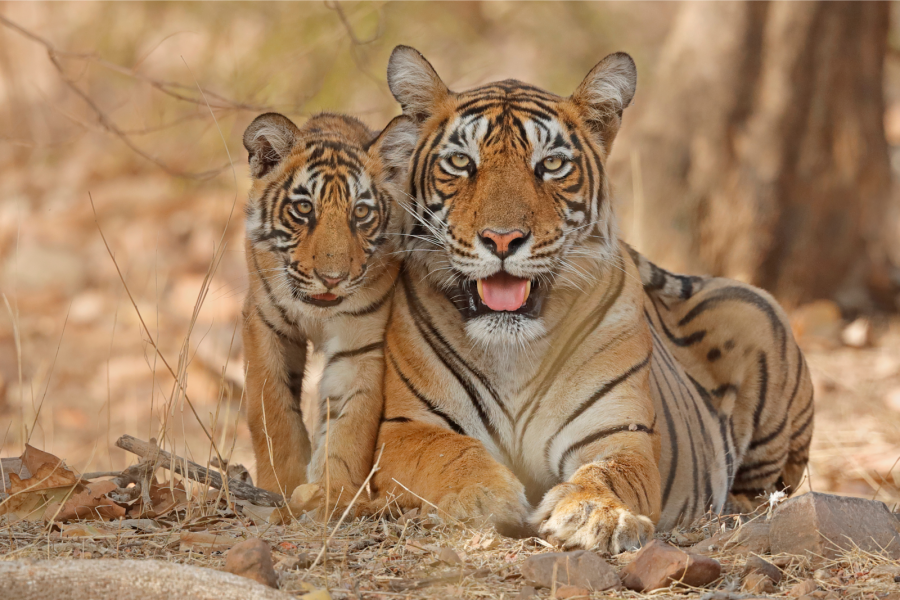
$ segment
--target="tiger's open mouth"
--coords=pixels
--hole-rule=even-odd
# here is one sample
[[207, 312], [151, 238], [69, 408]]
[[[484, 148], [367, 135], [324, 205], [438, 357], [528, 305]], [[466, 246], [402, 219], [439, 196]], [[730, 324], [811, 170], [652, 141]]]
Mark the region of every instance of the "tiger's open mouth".
[[331, 307], [340, 304], [344, 298], [332, 293], [321, 293], [323, 294], [307, 295], [303, 295], [302, 300], [310, 304], [320, 307]]
[[537, 318], [540, 314], [546, 290], [539, 282], [514, 276], [503, 270], [487, 278], [475, 280], [461, 280], [456, 289], [450, 291], [451, 300], [466, 319], [503, 312], [530, 318]]

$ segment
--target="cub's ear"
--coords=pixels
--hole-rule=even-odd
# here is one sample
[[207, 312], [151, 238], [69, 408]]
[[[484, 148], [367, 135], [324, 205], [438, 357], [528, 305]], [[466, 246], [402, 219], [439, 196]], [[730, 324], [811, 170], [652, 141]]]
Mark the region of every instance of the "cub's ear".
[[589, 73], [570, 98], [579, 106], [588, 122], [600, 136], [608, 154], [621, 124], [623, 110], [630, 105], [635, 93], [637, 78], [636, 68], [633, 60], [627, 53], [619, 52], [610, 55], [601, 60]]
[[365, 147], [370, 155], [379, 155], [386, 169], [389, 179], [397, 183], [404, 184], [405, 180], [400, 179], [408, 172], [410, 160], [418, 140], [418, 132], [416, 124], [407, 115], [401, 115], [396, 117]]
[[267, 113], [257, 117], [247, 128], [243, 136], [243, 143], [249, 154], [250, 169], [252, 177], [258, 179], [263, 177], [288, 156], [298, 139], [299, 129], [289, 118], [277, 113]]
[[416, 49], [401, 45], [394, 49], [389, 60], [387, 74], [389, 87], [393, 95], [401, 105], [403, 112], [417, 123], [425, 121], [433, 112], [436, 105], [449, 96], [450, 92], [429, 62]]

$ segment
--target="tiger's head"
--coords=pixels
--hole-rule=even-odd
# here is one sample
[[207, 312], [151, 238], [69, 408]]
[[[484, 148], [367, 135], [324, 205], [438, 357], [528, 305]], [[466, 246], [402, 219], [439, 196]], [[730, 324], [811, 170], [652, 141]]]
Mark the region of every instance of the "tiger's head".
[[419, 131], [410, 163], [409, 184], [416, 219], [407, 241], [410, 251], [407, 259], [425, 267], [432, 282], [442, 289], [462, 313], [469, 336], [485, 344], [531, 341], [543, 334], [542, 305], [555, 286], [584, 286], [584, 273], [609, 264], [618, 241], [604, 166], [621, 123], [622, 111], [631, 103], [636, 87], [635, 62], [625, 53], [610, 54], [593, 68], [571, 96], [561, 97], [516, 80], [507, 80], [456, 93], [449, 90], [426, 59], [411, 47], [397, 46], [388, 64], [388, 83], [393, 94]]
[[281, 306], [294, 306], [301, 314], [322, 317], [352, 308], [354, 294], [379, 275], [386, 256], [391, 252], [403, 219], [395, 201], [402, 188], [395, 182], [406, 169], [405, 161], [394, 161], [394, 146], [403, 140], [405, 131], [410, 132], [411, 125], [406, 117], [397, 117], [377, 136], [358, 120], [344, 115], [322, 114], [311, 118], [300, 128], [283, 115], [269, 112], [256, 118], [244, 133], [243, 142], [249, 154], [252, 184], [246, 211], [248, 251], [267, 290]]

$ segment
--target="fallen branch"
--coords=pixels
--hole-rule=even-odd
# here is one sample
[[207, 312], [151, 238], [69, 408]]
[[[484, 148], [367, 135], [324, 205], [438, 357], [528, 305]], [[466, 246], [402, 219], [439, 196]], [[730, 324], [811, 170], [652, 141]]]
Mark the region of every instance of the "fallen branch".
[[[128, 435], [123, 435], [116, 441], [116, 446], [139, 456], [151, 462], [189, 479], [206, 484], [216, 489], [223, 489], [226, 483], [220, 474], [203, 467], [198, 464], [160, 449], [156, 446]], [[228, 479], [227, 484], [227, 489], [235, 498], [248, 501], [259, 506], [278, 507], [284, 504], [285, 500], [282, 496], [243, 482], [237, 479]]]

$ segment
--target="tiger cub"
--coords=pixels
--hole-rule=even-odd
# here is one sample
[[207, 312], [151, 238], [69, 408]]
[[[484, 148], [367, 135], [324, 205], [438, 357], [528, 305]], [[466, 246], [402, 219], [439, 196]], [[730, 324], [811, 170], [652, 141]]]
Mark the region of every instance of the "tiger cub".
[[[333, 500], [341, 493], [352, 496], [370, 470], [382, 401], [383, 335], [400, 262], [395, 246], [403, 218], [396, 199], [401, 189], [395, 183], [407, 166], [392, 159], [394, 145], [403, 139], [410, 123], [403, 117], [396, 118], [377, 136], [354, 117], [321, 113], [299, 127], [280, 114], [270, 113], [257, 117], [244, 132], [243, 142], [249, 154], [252, 183], [246, 210], [246, 255], [251, 285], [243, 307], [248, 416], [260, 487], [288, 495], [300, 483], [321, 481], [328, 461]], [[325, 356], [325, 366], [319, 386], [319, 422], [315, 425], [314, 444], [310, 443], [301, 410], [301, 390], [306, 365], [308, 341]], [[330, 442], [325, 456], [326, 420]]]
[[730, 280], [681, 277], [658, 269], [619, 240], [606, 171], [607, 159], [636, 86], [636, 69], [628, 54], [611, 54], [595, 66], [570, 97], [561, 97], [519, 81], [505, 80], [458, 93], [450, 91], [427, 61], [414, 48], [396, 47], [387, 68], [390, 89], [418, 130], [407, 185], [415, 218], [386, 333], [385, 403], [377, 446], [385, 449], [374, 484], [381, 497], [410, 508], [433, 504], [453, 516], [489, 519], [506, 532], [526, 532], [530, 526], [562, 545], [614, 553], [637, 547], [655, 531], [687, 523], [708, 510], [757, 502], [757, 496], [785, 486], [795, 490], [808, 457], [812, 412], [812, 385], [803, 357], [777, 304], [763, 291]]

